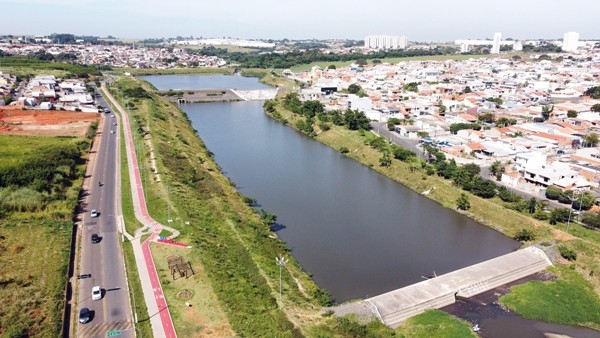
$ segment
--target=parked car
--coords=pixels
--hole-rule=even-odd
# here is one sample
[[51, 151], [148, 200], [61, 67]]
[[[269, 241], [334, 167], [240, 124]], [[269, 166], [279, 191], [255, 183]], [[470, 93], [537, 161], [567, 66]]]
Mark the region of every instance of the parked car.
[[84, 307], [80, 309], [79, 314], [79, 322], [83, 324], [87, 323], [90, 321], [91, 317], [91, 311], [86, 307]]
[[91, 242], [94, 243], [94, 244], [99, 242], [100, 240], [99, 236], [97, 236], [99, 235], [95, 233], [91, 235]]
[[[93, 218], [95, 218], [99, 216], [99, 214], [97, 210], [96, 209], [92, 209], [90, 215]], [[99, 185], [101, 185], [100, 183]]]
[[92, 300], [100, 300], [102, 297], [102, 292], [100, 286], [94, 286], [92, 289]]

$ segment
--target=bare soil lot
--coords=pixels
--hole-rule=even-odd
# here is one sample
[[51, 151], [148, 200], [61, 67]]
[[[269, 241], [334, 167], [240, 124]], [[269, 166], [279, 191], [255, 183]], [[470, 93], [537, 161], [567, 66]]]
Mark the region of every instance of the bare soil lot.
[[50, 136], [70, 136], [83, 137], [86, 133], [89, 126], [92, 122], [99, 120], [99, 113], [89, 113], [65, 111], [35, 110], [30, 110], [8, 109], [0, 109], [0, 134], [11, 135]]

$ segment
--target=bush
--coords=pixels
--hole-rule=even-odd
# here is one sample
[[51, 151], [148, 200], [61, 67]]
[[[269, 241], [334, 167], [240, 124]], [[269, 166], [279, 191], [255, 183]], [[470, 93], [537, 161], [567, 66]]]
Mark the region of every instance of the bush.
[[584, 212], [582, 215], [581, 219], [583, 223], [592, 227], [596, 228], [600, 228], [600, 213], [598, 212]]
[[562, 245], [558, 247], [560, 253], [562, 257], [570, 261], [573, 261], [577, 259], [577, 253], [573, 250], [563, 245]]
[[532, 241], [536, 238], [535, 234], [532, 230], [524, 228], [520, 230], [512, 237], [516, 240], [522, 242]]
[[557, 200], [562, 193], [562, 191], [559, 187], [552, 185], [547, 188], [546, 190], [545, 197], [551, 200]]
[[349, 149], [347, 147], [343, 146], [338, 150], [343, 154], [345, 154], [349, 153]]

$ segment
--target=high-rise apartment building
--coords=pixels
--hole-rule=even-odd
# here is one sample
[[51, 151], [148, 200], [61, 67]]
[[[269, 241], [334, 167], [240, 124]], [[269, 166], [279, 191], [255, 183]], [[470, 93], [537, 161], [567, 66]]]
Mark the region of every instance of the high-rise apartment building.
[[408, 42], [406, 36], [401, 36], [379, 35], [370, 35], [365, 37], [365, 47], [373, 49], [406, 49]]
[[579, 41], [579, 33], [575, 32], [568, 32], [564, 34], [564, 37], [562, 47], [563, 51], [576, 51], [578, 47]]
[[494, 35], [493, 41], [492, 48], [490, 52], [492, 54], [499, 54], [500, 52], [501, 33], [500, 32], [496, 32]]

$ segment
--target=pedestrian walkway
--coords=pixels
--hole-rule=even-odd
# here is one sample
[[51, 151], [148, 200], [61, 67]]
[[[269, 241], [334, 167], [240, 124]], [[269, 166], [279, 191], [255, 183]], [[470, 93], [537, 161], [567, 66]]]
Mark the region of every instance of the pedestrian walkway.
[[[160, 337], [173, 338], [177, 337], [169, 310], [149, 247], [150, 243], [156, 239], [157, 235], [164, 227], [150, 216], [147, 209], [134, 142], [128, 115], [107, 90], [105, 84], [102, 84], [102, 89], [112, 104], [119, 112], [125, 137], [125, 142], [135, 216], [145, 227], [145, 229], [138, 229], [132, 241], [133, 249], [137, 267], [152, 328], [154, 337]], [[142, 243], [139, 241], [145, 230], [151, 230], [151, 236]], [[169, 230], [173, 232], [174, 228]]]

